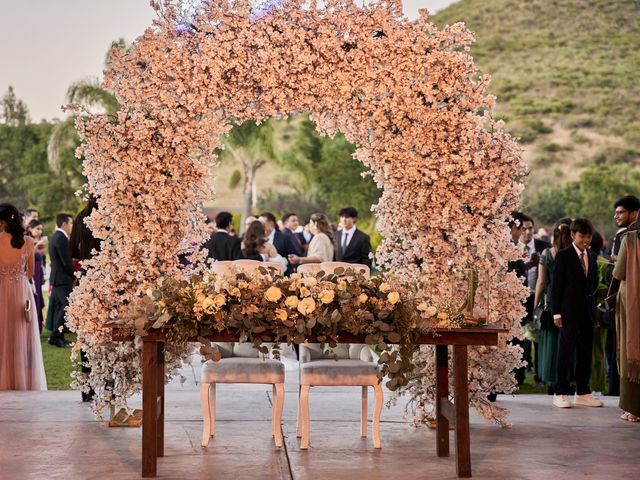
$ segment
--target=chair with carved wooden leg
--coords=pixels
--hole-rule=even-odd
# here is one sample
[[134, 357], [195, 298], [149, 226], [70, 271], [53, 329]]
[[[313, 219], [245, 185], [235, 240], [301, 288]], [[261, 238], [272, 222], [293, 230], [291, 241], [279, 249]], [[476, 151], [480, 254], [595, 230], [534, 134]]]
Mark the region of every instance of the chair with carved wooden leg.
[[[210, 438], [215, 434], [216, 414], [216, 386], [220, 383], [243, 383], [272, 385], [273, 398], [272, 403], [272, 435], [278, 448], [282, 447], [283, 438], [280, 426], [284, 402], [284, 392], [285, 370], [282, 363], [258, 352], [251, 343], [216, 343], [222, 358], [216, 362], [209, 360], [203, 364], [201, 376], [200, 400], [203, 419], [202, 447], [207, 446]], [[246, 260], [231, 262], [214, 262], [211, 269], [218, 274], [231, 274], [238, 270], [248, 273], [254, 272], [261, 267], [274, 268], [282, 274], [282, 267], [276, 264]]]
[[373, 419], [373, 442], [375, 448], [381, 448], [379, 423], [383, 404], [383, 392], [382, 387], [378, 380], [378, 366], [369, 347], [361, 344], [340, 344], [332, 350], [323, 350], [320, 344], [301, 344], [300, 349], [300, 391], [299, 398], [297, 435], [301, 440], [301, 449], [308, 449], [310, 440], [309, 390], [313, 386], [360, 386], [362, 390], [361, 405], [361, 437], [367, 437], [368, 416], [367, 411], [368, 388], [373, 387], [375, 394], [375, 405]]

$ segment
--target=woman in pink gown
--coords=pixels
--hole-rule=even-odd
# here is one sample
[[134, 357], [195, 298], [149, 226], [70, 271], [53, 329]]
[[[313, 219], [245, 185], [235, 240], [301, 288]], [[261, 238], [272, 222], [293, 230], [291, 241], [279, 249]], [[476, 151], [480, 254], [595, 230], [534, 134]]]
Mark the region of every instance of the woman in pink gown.
[[[16, 208], [8, 204], [0, 204], [0, 390], [47, 390], [41, 347], [37, 314], [33, 291], [29, 282], [34, 273], [35, 253], [33, 239], [25, 237], [20, 214]], [[30, 311], [24, 311], [28, 300], [31, 306]]]

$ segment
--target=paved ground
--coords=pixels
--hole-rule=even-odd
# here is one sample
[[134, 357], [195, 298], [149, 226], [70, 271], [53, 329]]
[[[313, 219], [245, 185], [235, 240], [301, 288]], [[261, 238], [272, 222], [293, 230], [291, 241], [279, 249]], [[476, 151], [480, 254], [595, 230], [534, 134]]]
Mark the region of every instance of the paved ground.
[[[301, 451], [295, 433], [297, 385], [295, 371], [289, 371], [286, 388], [285, 409], [282, 425], [286, 446], [279, 450], [274, 447], [270, 432], [270, 388], [259, 386], [226, 385], [218, 387], [218, 431], [207, 449], [200, 447], [201, 421], [197, 390], [192, 377], [182, 385], [176, 380], [168, 387], [166, 407], [166, 456], [158, 461], [159, 479], [359, 479], [368, 480], [398, 478], [405, 480], [435, 478], [456, 479], [454, 458], [438, 458], [435, 454], [435, 432], [426, 428], [414, 428], [402, 415], [400, 406], [383, 410], [381, 430], [383, 449], [375, 451], [370, 438], [359, 438], [359, 388], [314, 388], [310, 394], [311, 426], [311, 449]], [[471, 419], [472, 476], [479, 479], [546, 479], [551, 478], [640, 479], [640, 425], [620, 421], [616, 398], [607, 398], [603, 409], [575, 408], [562, 411], [550, 406], [550, 397], [537, 395], [498, 398], [512, 411], [513, 429], [501, 429], [473, 415]], [[141, 430], [133, 428], [109, 428], [98, 422], [81, 403], [78, 392], [0, 392], [0, 479], [139, 479]], [[370, 394], [370, 413], [373, 408]]]

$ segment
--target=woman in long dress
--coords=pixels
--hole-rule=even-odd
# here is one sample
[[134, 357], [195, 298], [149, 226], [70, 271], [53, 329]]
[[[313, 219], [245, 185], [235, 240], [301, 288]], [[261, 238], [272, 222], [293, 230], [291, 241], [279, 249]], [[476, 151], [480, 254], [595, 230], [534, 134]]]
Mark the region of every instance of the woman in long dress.
[[620, 281], [616, 307], [616, 332], [618, 369], [620, 374], [620, 395], [619, 406], [624, 412], [621, 418], [631, 422], [638, 422], [640, 415], [640, 294], [640, 231], [631, 231], [624, 235], [613, 272], [613, 276]]
[[[553, 242], [551, 247], [544, 250], [540, 258], [534, 302], [536, 308], [541, 304], [551, 313], [551, 289], [556, 255], [558, 251], [565, 248], [571, 244], [571, 239], [569, 226], [561, 220], [556, 225], [553, 231]], [[551, 385], [548, 390], [548, 394], [553, 394], [553, 385], [556, 381], [556, 370], [559, 329], [551, 324], [548, 329], [542, 329], [539, 344], [540, 351], [539, 356], [539, 373], [542, 381]]]
[[35, 265], [34, 241], [25, 235], [20, 214], [14, 206], [7, 204], [0, 204], [0, 386], [0, 390], [47, 390], [40, 340], [40, 335], [34, 295], [29, 280], [33, 278]]
[[321, 213], [315, 213], [310, 216], [309, 226], [310, 232], [314, 235], [309, 245], [307, 256], [301, 257], [294, 255], [289, 255], [289, 261], [292, 265], [296, 265], [308, 263], [319, 263], [332, 261], [334, 256], [334, 239], [332, 230], [327, 217]]
[[44, 283], [44, 273], [46, 265], [46, 246], [48, 242], [47, 237], [43, 235], [43, 224], [38, 220], [31, 220], [26, 228], [26, 234], [33, 239], [35, 247], [35, 265], [33, 278], [35, 290], [35, 306], [38, 319], [39, 329], [41, 333], [44, 326], [43, 308], [44, 310], [44, 299], [42, 291], [42, 287]]

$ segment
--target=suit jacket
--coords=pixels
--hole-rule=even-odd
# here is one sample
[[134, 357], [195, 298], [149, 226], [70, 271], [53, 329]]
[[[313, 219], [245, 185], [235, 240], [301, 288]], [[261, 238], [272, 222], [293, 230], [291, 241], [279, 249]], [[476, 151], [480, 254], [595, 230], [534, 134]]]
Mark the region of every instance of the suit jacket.
[[292, 231], [285, 227], [282, 231], [283, 234], [288, 237], [292, 240], [295, 246], [300, 253], [296, 255], [302, 256], [304, 252], [303, 245], [303, 243], [304, 237], [300, 238], [300, 234], [292, 232]]
[[56, 231], [52, 236], [49, 242], [48, 248], [51, 265], [50, 282], [53, 287], [62, 286], [68, 286], [73, 285], [75, 279], [75, 270], [73, 266], [69, 245], [69, 241], [65, 234], [60, 231]]
[[232, 261], [242, 258], [241, 243], [240, 239], [225, 232], [217, 231], [211, 237], [205, 244], [205, 248], [209, 250], [208, 257], [220, 261]]
[[550, 247], [550, 244], [544, 240], [534, 239], [534, 248], [536, 252], [541, 254], [546, 248]]
[[558, 252], [555, 261], [552, 283], [552, 310], [554, 315], [561, 314], [564, 326], [570, 327], [582, 322], [594, 322], [596, 309], [595, 290], [596, 292], [598, 270], [596, 261], [597, 257], [595, 253], [589, 249], [586, 252], [588, 260], [588, 274], [586, 278], [577, 253], [573, 244]]
[[[279, 231], [275, 231], [273, 242], [273, 244], [277, 251], [283, 258], [288, 259], [288, 254], [294, 254], [300, 256], [302, 255], [302, 250], [298, 246], [292, 237], [283, 233]], [[293, 271], [293, 267], [288, 263], [285, 275], [290, 275]]]
[[370, 237], [366, 234], [356, 228], [352, 238], [350, 240], [345, 251], [342, 251], [342, 230], [339, 230], [334, 233], [335, 247], [335, 260], [342, 262], [366, 265], [371, 268], [372, 262], [369, 256], [371, 250]]

